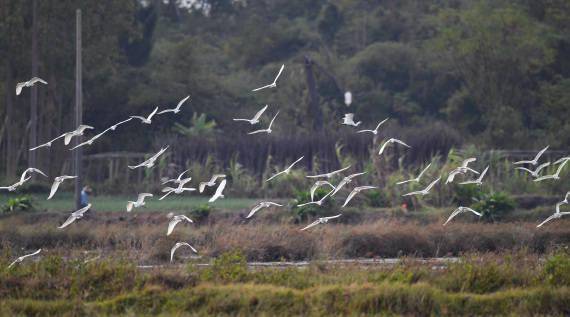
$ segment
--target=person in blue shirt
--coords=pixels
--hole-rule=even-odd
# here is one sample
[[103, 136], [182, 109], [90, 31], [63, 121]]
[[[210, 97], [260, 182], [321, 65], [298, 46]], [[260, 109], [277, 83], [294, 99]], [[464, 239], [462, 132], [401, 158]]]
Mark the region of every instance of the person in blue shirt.
[[84, 186], [80, 194], [80, 202], [81, 208], [86, 207], [89, 203], [89, 195], [91, 192], [91, 188], [88, 186]]

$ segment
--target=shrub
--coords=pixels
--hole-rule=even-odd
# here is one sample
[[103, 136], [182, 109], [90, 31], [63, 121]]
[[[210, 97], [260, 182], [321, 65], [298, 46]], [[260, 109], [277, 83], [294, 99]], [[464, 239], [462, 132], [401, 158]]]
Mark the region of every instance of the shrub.
[[566, 253], [561, 252], [551, 256], [546, 259], [546, 261], [543, 272], [545, 278], [549, 284], [559, 286], [570, 286], [570, 256]]
[[482, 213], [482, 218], [487, 221], [499, 221], [515, 209], [515, 202], [510, 196], [505, 193], [498, 192], [496, 193], [482, 195], [484, 196], [476, 202], [472, 207], [476, 210]]
[[[325, 214], [329, 214], [334, 207], [334, 198], [329, 196], [324, 202], [322, 206], [312, 204], [300, 207], [297, 207], [298, 204], [306, 203], [311, 201], [310, 192], [308, 191], [298, 191], [294, 200], [292, 204], [294, 206], [292, 209], [297, 222], [305, 221], [310, 218], [324, 216]], [[318, 188], [314, 194], [314, 200], [316, 201], [327, 195], [330, 190], [329, 188]]]
[[204, 204], [194, 208], [191, 212], [191, 218], [198, 222], [204, 221], [204, 220], [208, 219], [208, 218], [210, 214], [213, 209], [212, 207], [206, 204]]
[[474, 184], [467, 185], [454, 185], [453, 198], [454, 202], [460, 205], [470, 205], [484, 197], [485, 193], [481, 191], [480, 187]]
[[224, 253], [214, 260], [211, 268], [204, 270], [203, 277], [207, 280], [228, 283], [242, 282], [246, 280], [248, 274], [247, 269], [247, 263], [246, 258], [240, 249]]
[[368, 205], [372, 207], [388, 207], [390, 206], [390, 202], [385, 192], [384, 192], [380, 190], [374, 190], [372, 191], [368, 191], [364, 192], [365, 197], [366, 195]]
[[30, 197], [26, 196], [21, 196], [23, 197], [10, 198], [5, 205], [2, 206], [1, 211], [4, 213], [19, 211], [25, 211], [23, 212], [31, 211], [35, 211], [33, 201]]

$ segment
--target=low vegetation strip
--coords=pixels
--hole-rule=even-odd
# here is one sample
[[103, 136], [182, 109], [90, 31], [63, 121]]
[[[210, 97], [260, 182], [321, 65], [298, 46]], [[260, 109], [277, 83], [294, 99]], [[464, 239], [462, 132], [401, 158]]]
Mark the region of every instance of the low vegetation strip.
[[256, 315], [277, 316], [306, 315], [313, 316], [399, 314], [420, 316], [441, 315], [446, 316], [469, 315], [517, 315], [521, 316], [540, 315], [569, 315], [570, 290], [566, 287], [555, 289], [545, 287], [529, 289], [518, 289], [502, 291], [490, 294], [454, 293], [442, 291], [426, 284], [409, 285], [396, 283], [384, 283], [379, 285], [372, 284], [323, 286], [302, 290], [266, 285], [245, 284], [215, 285], [210, 284], [174, 291], [165, 291], [159, 288], [150, 288], [99, 302], [23, 300], [0, 300], [1, 307], [0, 312], [4, 315], [23, 315], [46, 316], [134, 315], [141, 316], [161, 314], [170, 315], [197, 315], [201, 316], [220, 315]]

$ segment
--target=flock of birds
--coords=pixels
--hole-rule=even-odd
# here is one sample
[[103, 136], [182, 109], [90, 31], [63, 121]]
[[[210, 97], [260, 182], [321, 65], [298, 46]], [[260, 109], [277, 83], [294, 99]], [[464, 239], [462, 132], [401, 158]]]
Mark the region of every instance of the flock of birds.
[[[367, 173], [361, 172], [341, 176], [351, 165], [337, 170], [317, 175], [307, 175], [308, 179], [317, 179], [310, 189], [310, 201], [298, 204], [298, 207], [313, 205], [322, 206], [326, 199], [334, 196], [359, 176]], [[174, 184], [161, 189], [164, 194], [158, 199], [161, 200], [172, 194], [180, 194], [197, 191], [202, 194], [207, 187], [218, 186], [208, 202], [212, 203], [224, 196], [223, 192], [227, 183], [225, 174], [215, 174], [207, 181], [199, 183], [198, 189], [184, 186], [191, 182], [192, 177], [184, 177], [188, 170], [184, 170], [177, 178], [165, 180], [161, 185]], [[560, 173], [570, 159], [570, 157], [564, 157], [553, 163], [549, 162], [540, 164], [534, 168], [548, 148], [548, 145], [538, 153], [533, 160], [515, 162], [516, 169], [528, 172], [536, 182], [552, 179], [559, 179]], [[175, 108], [159, 111], [159, 107], [155, 107], [153, 111], [146, 116], [132, 116], [111, 126], [88, 140], [73, 147], [70, 150], [89, 145], [107, 133], [134, 119], [139, 120], [143, 124], [152, 124], [152, 120], [155, 116], [169, 113], [178, 114], [182, 106], [191, 96], [187, 96], [180, 101]], [[489, 166], [480, 172], [468, 166], [477, 158], [467, 158], [457, 167], [448, 173], [445, 184], [453, 183], [457, 175], [477, 174], [477, 178], [458, 183], [462, 185], [474, 184], [481, 187]], [[54, 141], [63, 138], [65, 145], [69, 145], [72, 139], [83, 135], [86, 130], [95, 129], [87, 125], [80, 125], [77, 129], [63, 134], [41, 145], [30, 149], [30, 151], [51, 146]], [[19, 181], [9, 186], [0, 188], [9, 191], [14, 191], [30, 179], [33, 172], [48, 177], [41, 170], [31, 167], [23, 172]], [[168, 145], [146, 160], [136, 165], [128, 166], [129, 169], [146, 168], [153, 168], [160, 156], [168, 150]], [[74, 212], [57, 228], [64, 229], [82, 217], [93, 206], [88, 205]], [[252, 207], [245, 219], [251, 219], [259, 210], [276, 207], [283, 207], [283, 205], [270, 201], [262, 201]], [[192, 219], [184, 215], [171, 215], [166, 234], [170, 235], [180, 222], [194, 223]], [[135, 201], [128, 201], [126, 207], [127, 212], [145, 205], [145, 199], [153, 197], [152, 193], [140, 193]], [[424, 196], [429, 194], [433, 187], [439, 183], [443, 175], [427, 183], [424, 189], [407, 193], [402, 196]], [[355, 196], [365, 190], [379, 189], [379, 186], [356, 186], [350, 191], [341, 208], [345, 208]], [[481, 218], [481, 213], [469, 207], [459, 206], [451, 214], [443, 225], [447, 225], [451, 220], [463, 213], [472, 213]], [[569, 191], [564, 200], [556, 204], [556, 212], [536, 227], [541, 227], [546, 223], [570, 213], [560, 211], [560, 206], [568, 203]], [[263, 115], [269, 106], [267, 104], [250, 119], [237, 118], [232, 120], [239, 122], [246, 122], [253, 126], [259, 124]], [[48, 199], [53, 198], [61, 183], [67, 180], [77, 178], [77, 176], [61, 175], [54, 179]], [[407, 143], [395, 138], [389, 138], [381, 144], [378, 155], [382, 155], [389, 145], [396, 145], [411, 148]], [[28, 81], [16, 84], [16, 94], [19, 95], [24, 87], [30, 87], [37, 83], [48, 84], [43, 79], [35, 77]], [[285, 169], [274, 174], [264, 182], [269, 182], [281, 176], [289, 174], [297, 163], [304, 160], [303, 155]], [[304, 231], [342, 216], [342, 213], [328, 217], [322, 217], [299, 230]], [[398, 182], [397, 184], [419, 183], [433, 163], [429, 163], [416, 177]], [[254, 130], [247, 134], [251, 135], [261, 133], [271, 134], [273, 125], [279, 113], [278, 110], [271, 119], [267, 128]], [[174, 261], [174, 253], [181, 247], [186, 247], [195, 253], [199, 252], [187, 242], [178, 242], [171, 248], [170, 261]], [[254, 92], [277, 87], [277, 82], [286, 65], [282, 65], [275, 79], [270, 84], [251, 90]], [[357, 127], [363, 122], [354, 122], [354, 113], [346, 113], [341, 123], [348, 126]], [[375, 136], [378, 135], [380, 127], [390, 119], [386, 118], [377, 124], [374, 129], [359, 130], [355, 133], [369, 133]], [[540, 172], [549, 165], [559, 165], [555, 173], [541, 176]], [[9, 267], [41, 252], [41, 248], [33, 253], [18, 257]], [[315, 201], [316, 190], [324, 186], [331, 190]], [[345, 95], [345, 103], [348, 107], [352, 101], [352, 94], [348, 91]], [[332, 183], [337, 177], [341, 180], [337, 184]]]

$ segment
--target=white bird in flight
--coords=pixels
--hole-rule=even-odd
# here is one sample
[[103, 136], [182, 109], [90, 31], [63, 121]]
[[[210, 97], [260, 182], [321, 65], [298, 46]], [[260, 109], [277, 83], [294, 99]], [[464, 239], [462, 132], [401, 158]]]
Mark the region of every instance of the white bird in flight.
[[343, 214], [339, 214], [335, 216], [325, 217], [318, 218], [317, 220], [305, 227], [300, 230], [303, 231], [313, 227], [320, 224], [326, 224], [329, 220], [337, 218], [341, 216]]
[[44, 80], [38, 77], [32, 77], [31, 79], [25, 82], [23, 82], [17, 83], [16, 88], [16, 95], [20, 95], [23, 87], [30, 87], [34, 85], [39, 82], [40, 83], [45, 84], [47, 85], [48, 83]]
[[[171, 109], [166, 109], [159, 112], [158, 111], [158, 115], [160, 115], [166, 113], [171, 112], [175, 114], [179, 113], [181, 110], [181, 106], [190, 98], [189, 94], [188, 96], [179, 101], [179, 102], [175, 108]], [[150, 118], [146, 118], [149, 119], [150, 121]]]
[[539, 177], [539, 174], [542, 170], [543, 169], [548, 166], [551, 165], [551, 162], [547, 162], [540, 164], [534, 171], [523, 167], [517, 167], [514, 169], [521, 170], [528, 172], [531, 176], [535, 178]]
[[346, 113], [343, 118], [342, 124], [347, 125], [353, 126], [355, 127], [359, 126], [362, 122], [362, 121], [355, 122], [354, 119], [354, 113]]
[[129, 164], [128, 168], [133, 169], [135, 169], [141, 167], [151, 168], [155, 166], [156, 161], [160, 155], [161, 155], [167, 150], [169, 146], [164, 147], [166, 148], [161, 148], [161, 150], [155, 154], [145, 161], [137, 165], [131, 166]]
[[25, 259], [29, 257], [34, 256], [40, 253], [42, 249], [41, 248], [36, 251], [32, 253], [25, 255], [19, 257], [14, 261], [7, 267], [8, 269], [12, 267], [14, 265], [21, 262]]
[[314, 204], [320, 206], [323, 204], [325, 199], [331, 195], [334, 190], [334, 186], [333, 189], [326, 194], [317, 201], [314, 201], [314, 196], [311, 196], [311, 201], [306, 203], [296, 205], [298, 206], [296, 207], [302, 207], [307, 205]]
[[561, 217], [566, 215], [570, 215], [570, 212], [560, 212], [560, 206], [566, 202], [562, 201], [556, 204], [556, 209], [555, 213], [550, 216], [538, 225], [537, 226], [538, 229], [548, 222], [552, 220], [561, 218]]
[[70, 176], [65, 175], [61, 176], [55, 177], [54, 181], [52, 184], [49, 196], [48, 196], [47, 200], [51, 199], [54, 195], [58, 189], [60, 184], [66, 180], [69, 179], [74, 179], [78, 177], [76, 176]]
[[404, 184], [410, 182], [419, 182], [424, 173], [428, 170], [432, 163], [430, 162], [419, 174], [416, 178], [411, 179], [395, 183], [399, 185], [401, 184]]
[[363, 172], [359, 173], [353, 174], [343, 178], [339, 183], [331, 194], [331, 196], [333, 196], [343, 187], [347, 184], [351, 182], [353, 178], [357, 177], [358, 176], [366, 174], [366, 172]]
[[130, 118], [138, 119], [141, 120], [142, 123], [147, 124], [151, 124], [153, 116], [157, 113], [159, 107], [156, 107], [147, 117], [137, 116], [130, 116]]
[[366, 129], [357, 131], [357, 133], [360, 133], [369, 132], [375, 135], [377, 135], [380, 127], [382, 125], [387, 121], [390, 119], [388, 118], [385, 119], [379, 123], [378, 124], [374, 130], [372, 130]]
[[562, 202], [566, 204], [570, 203], [569, 202], [569, 200], [568, 200], [570, 197], [570, 191], [568, 191], [565, 196], [565, 198]]
[[246, 119], [234, 118], [233, 121], [243, 121], [248, 122], [252, 125], [256, 124], [260, 122], [259, 119], [264, 112], [265, 112], [268, 107], [268, 105], [267, 105], [264, 107], [256, 113], [252, 119]]
[[177, 242], [171, 250], [171, 254], [170, 261], [172, 264], [174, 257], [175, 251], [182, 246], [186, 246], [190, 248], [193, 252], [197, 254], [198, 252], [195, 248], [188, 243], [184, 242]]
[[466, 181], [459, 183], [460, 185], [473, 184], [480, 186], [482, 185], [482, 181], [489, 168], [489, 166], [487, 166], [479, 176], [477, 179], [473, 180]]
[[344, 102], [347, 107], [349, 107], [351, 104], [353, 100], [352, 101], [353, 97], [352, 99], [352, 93], [350, 91], [346, 91], [348, 92], [345, 92], [344, 97]]
[[569, 161], [564, 161], [564, 162], [560, 164], [557, 170], [554, 174], [548, 175], [543, 176], [535, 179], [534, 181], [537, 182], [549, 179], [553, 179], [557, 180], [560, 179], [560, 173], [565, 166], [568, 162]]
[[193, 223], [193, 221], [188, 217], [184, 215], [177, 215], [173, 217], [172, 217], [169, 223], [167, 231], [167, 236], [169, 236], [173, 231], [177, 224], [183, 221], [190, 222], [188, 223]]
[[553, 165], [556, 165], [570, 160], [570, 156], [568, 157], [563, 157], [554, 162]]
[[352, 166], [350, 165], [348, 166], [338, 170], [333, 171], [328, 173], [316, 175], [306, 176], [308, 178], [320, 178], [322, 177], [326, 178], [330, 178], [337, 174], [342, 172], [350, 168]]
[[444, 224], [443, 224], [444, 226], [450, 221], [458, 215], [465, 212], [471, 212], [480, 217], [482, 216], [482, 214], [468, 207], [464, 207], [460, 206], [452, 212], [452, 213]]
[[112, 130], [111, 128], [107, 128], [100, 133], [94, 136], [88, 140], [76, 146], [71, 148], [70, 150], [74, 150], [80, 147], [82, 147], [86, 145], [92, 145], [94, 141], [98, 139], [106, 133], [111, 130]]
[[261, 202], [259, 203], [251, 209], [250, 213], [246, 216], [246, 219], [248, 219], [252, 217], [256, 212], [263, 208], [268, 208], [272, 206], [279, 206], [279, 207], [283, 206], [283, 205], [272, 202]]
[[95, 129], [91, 126], [87, 125], [80, 125], [74, 130], [63, 134], [64, 138], [64, 143], [65, 145], [69, 145], [71, 141], [72, 138], [76, 136], [79, 136], [83, 135], [85, 130], [90, 129]]
[[175, 179], [168, 179], [162, 182], [162, 185], [164, 185], [171, 182], [179, 185], [179, 184], [183, 183], [185, 184], [191, 180], [191, 177], [185, 179], [181, 178], [185, 175], [185, 173], [189, 171], [189, 169], [187, 169], [180, 173], [179, 176]]
[[196, 188], [187, 188], [182, 186], [185, 184], [180, 184], [178, 187], [174, 188], [170, 187], [166, 187], [162, 189], [162, 193], [167, 193], [158, 199], [161, 200], [162, 200], [169, 195], [173, 193], [177, 194], [181, 194], [186, 191], [193, 192], [191, 191], [196, 191]]
[[392, 138], [391, 138], [384, 142], [384, 143], [381, 147], [378, 154], [381, 155], [388, 144], [397, 143], [402, 145], [408, 148], [412, 148], [404, 142], [398, 139]]
[[89, 204], [88, 205], [72, 213], [64, 223], [58, 227], [58, 229], [62, 229], [66, 227], [78, 219], [81, 219], [84, 215], [84, 213], [88, 211], [91, 207], [93, 205]]
[[355, 187], [350, 194], [349, 194], [341, 208], [346, 206], [352, 199], [354, 196], [364, 190], [373, 189], [379, 188], [375, 186], [361, 186], [359, 187]]
[[32, 176], [28, 174], [34, 173], [38, 173], [44, 176], [45, 177], [47, 177], [47, 175], [43, 172], [40, 170], [36, 168], [28, 168], [21, 174], [20, 181], [22, 184], [30, 178], [26, 176]]
[[320, 187], [326, 185], [330, 186], [334, 191], [335, 187], [335, 186], [329, 182], [328, 181], [320, 180], [316, 182], [315, 183], [311, 188], [310, 191], [311, 201], [314, 201], [314, 195], [316, 190]]
[[274, 88], [278, 85], [276, 85], [278, 79], [282, 73], [285, 67], [285, 65], [283, 64], [280, 69], [277, 75], [272, 83], [258, 88], [252, 90], [252, 92], [254, 92], [267, 88]]
[[539, 162], [538, 161], [543, 154], [549, 147], [549, 145], [546, 146], [546, 147], [539, 151], [533, 160], [529, 160], [525, 161], [525, 160], [512, 163], [516, 165], [523, 164], [530, 164], [535, 165]]
[[219, 185], [218, 186], [215, 193], [214, 194], [209, 200], [208, 202], [213, 202], [217, 200], [219, 198], [224, 198], [223, 191], [225, 189], [227, 181], [226, 179], [223, 179]]
[[266, 180], [265, 182], [267, 182], [280, 175], [284, 174], [288, 175], [291, 171], [291, 170], [294, 166], [296, 164], [304, 158], [304, 156], [302, 156], [294, 162], [288, 167], [284, 170], [275, 174]]
[[254, 131], [248, 133], [249, 135], [259, 133], [268, 133], [268, 134], [272, 133], [272, 129], [271, 128], [274, 121], [278, 115], [279, 113], [279, 111], [277, 111], [277, 112], [270, 122], [270, 123], [267, 129], [262, 129]]
[[447, 179], [446, 180], [446, 184], [453, 182], [456, 175], [461, 174], [465, 174], [469, 171], [478, 175], [480, 173], [479, 172], [473, 169], [468, 167], [468, 164], [476, 160], [476, 158], [471, 158], [464, 160], [461, 165], [450, 172]]
[[142, 193], [138, 195], [137, 201], [128, 201], [127, 204], [126, 208], [127, 212], [131, 212], [133, 208], [136, 208], [141, 207], [145, 205], [145, 201], [144, 201], [146, 197], [153, 197], [153, 194], [147, 193]]
[[113, 125], [104, 131], [112, 130], [110, 131], [115, 131], [117, 127], [123, 124], [132, 120], [134, 118], [129, 117], [128, 119], [121, 121]]
[[441, 177], [438, 177], [437, 179], [432, 182], [425, 188], [423, 190], [411, 192], [403, 195], [402, 196], [420, 195], [424, 196], [428, 194], [429, 194], [429, 192], [441, 179]]
[[18, 187], [22, 185], [32, 177], [30, 176], [28, 176], [28, 177], [23, 180], [25, 181], [20, 180], [17, 182], [9, 186], [4, 187], [0, 187], [0, 190], [7, 190], [11, 192], [16, 190], [17, 188]]
[[199, 192], [201, 193], [204, 191], [205, 187], [210, 187], [215, 186], [216, 182], [218, 178], [224, 178], [227, 176], [224, 174], [213, 174], [209, 181], [205, 182], [200, 182], [199, 185]]

